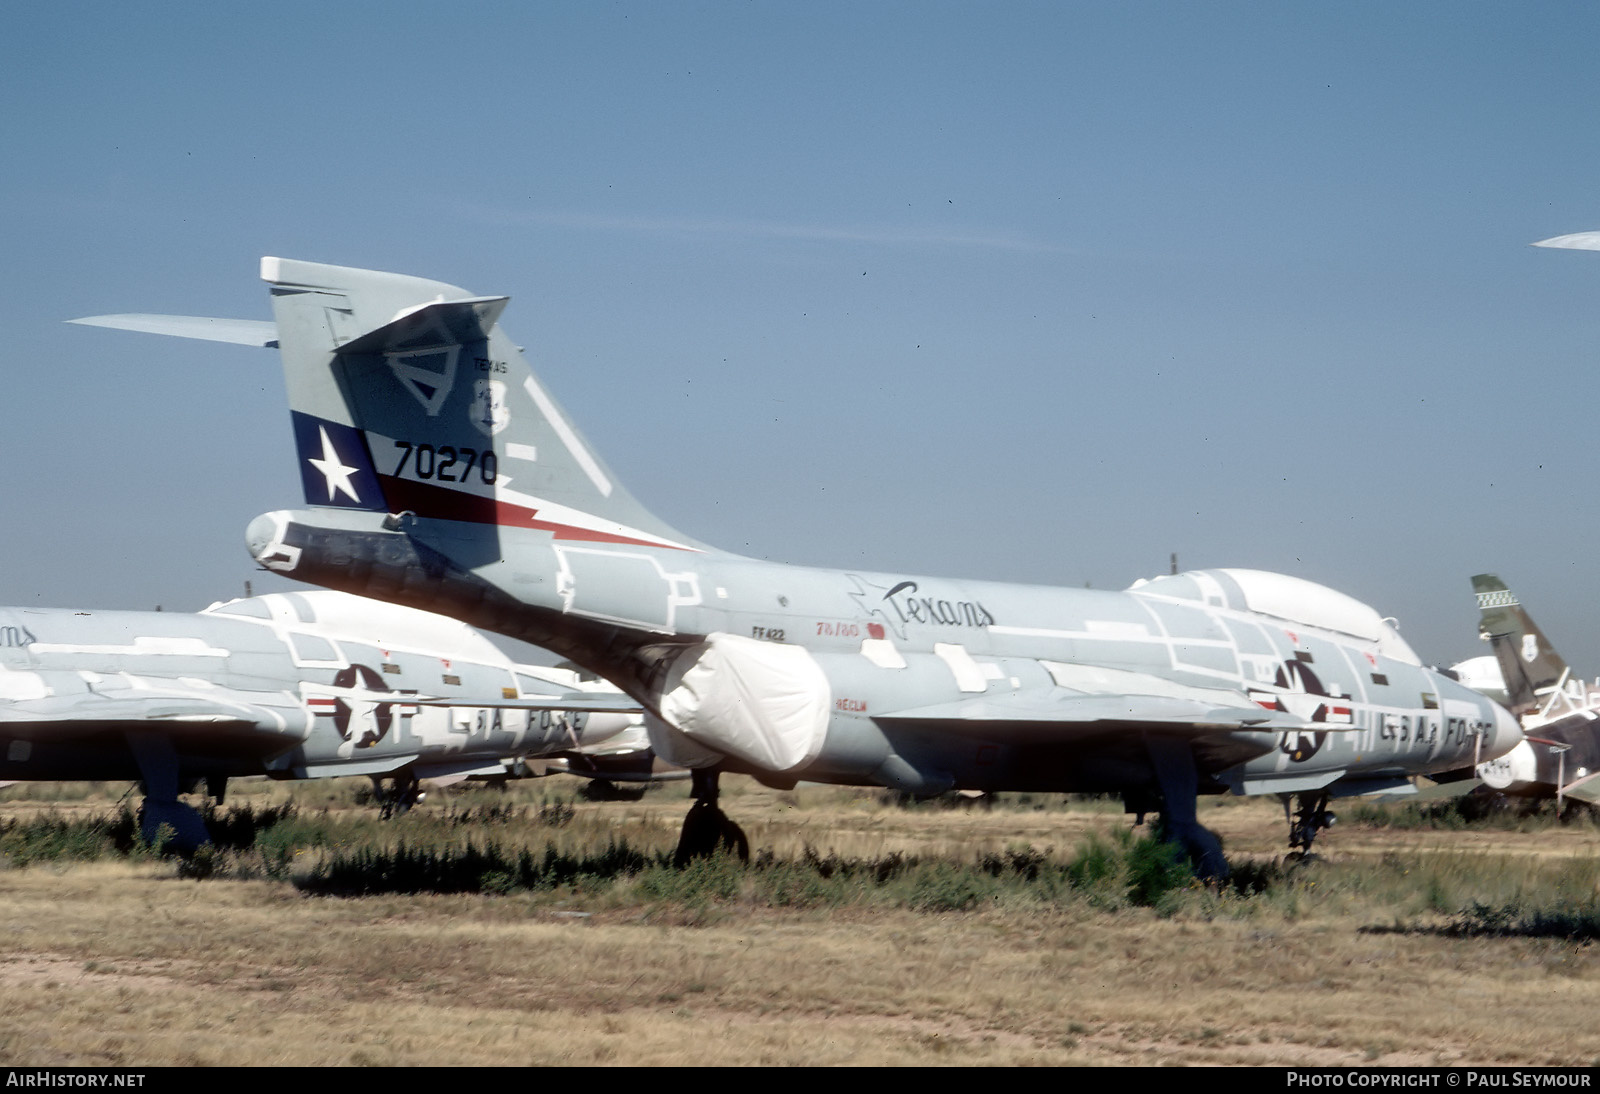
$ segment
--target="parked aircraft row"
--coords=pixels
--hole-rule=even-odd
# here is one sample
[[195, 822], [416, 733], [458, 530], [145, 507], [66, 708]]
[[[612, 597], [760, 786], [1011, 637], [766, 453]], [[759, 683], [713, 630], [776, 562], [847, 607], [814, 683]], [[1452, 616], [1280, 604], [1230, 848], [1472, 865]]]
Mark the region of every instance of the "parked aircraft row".
[[591, 765], [622, 757], [637, 771], [649, 771], [648, 745], [638, 740], [638, 706], [611, 687], [587, 682], [569, 670], [516, 664], [488, 640], [457, 620], [326, 590], [263, 596], [219, 603], [200, 613], [0, 609], [0, 780], [129, 779], [144, 785], [143, 831], [148, 840], [166, 823], [180, 848], [189, 849], [207, 838], [200, 816], [178, 796], [200, 782], [220, 803], [229, 778], [253, 775], [289, 779], [360, 775], [389, 784], [388, 803], [405, 809], [415, 800], [420, 780], [511, 775], [527, 757], [579, 758]]
[[653, 749], [693, 772], [695, 804], [683, 826], [683, 857], [743, 839], [718, 806], [719, 774], [740, 771], [779, 788], [804, 780], [887, 787], [922, 795], [951, 789], [1117, 792], [1132, 812], [1157, 811], [1203, 873], [1227, 872], [1218, 841], [1197, 822], [1198, 794], [1278, 794], [1284, 801], [1294, 847], [1309, 850], [1335, 797], [1401, 787], [1413, 775], [1469, 766], [1508, 753], [1523, 737], [1515, 718], [1494, 702], [1424, 664], [1379, 612], [1339, 592], [1293, 577], [1237, 568], [1163, 576], [1118, 593], [780, 565], [720, 551], [670, 526], [636, 500], [594, 450], [497, 322], [509, 299], [407, 276], [267, 257], [260, 266], [274, 305], [272, 323], [142, 315], [97, 317], [92, 323], [280, 348], [307, 508], [266, 513], [248, 527], [249, 549], [263, 567], [302, 581], [437, 612], [542, 646], [613, 682], [641, 707]]

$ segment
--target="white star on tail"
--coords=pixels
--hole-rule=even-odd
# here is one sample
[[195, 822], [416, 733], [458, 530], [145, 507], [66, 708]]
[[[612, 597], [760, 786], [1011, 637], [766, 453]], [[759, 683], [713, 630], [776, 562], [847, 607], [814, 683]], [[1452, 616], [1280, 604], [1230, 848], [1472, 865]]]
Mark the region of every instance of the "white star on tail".
[[334, 500], [336, 491], [346, 493], [353, 502], [360, 504], [360, 500], [350, 478], [359, 468], [344, 465], [333, 445], [324, 427], [319, 427], [322, 445], [322, 459], [308, 458], [308, 462], [325, 477], [327, 494], [330, 502]]

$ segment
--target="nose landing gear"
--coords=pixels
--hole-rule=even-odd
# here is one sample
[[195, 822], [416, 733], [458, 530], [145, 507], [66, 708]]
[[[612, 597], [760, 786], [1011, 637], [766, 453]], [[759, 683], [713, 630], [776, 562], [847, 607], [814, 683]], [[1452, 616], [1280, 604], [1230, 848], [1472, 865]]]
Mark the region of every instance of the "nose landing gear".
[[384, 787], [384, 776], [372, 776], [374, 800], [381, 806], [381, 818], [386, 820], [407, 812], [423, 800], [426, 792], [422, 790], [415, 773], [408, 767], [392, 775], [389, 780], [392, 786]]
[[[1312, 857], [1311, 845], [1319, 832], [1336, 824], [1336, 815], [1327, 809], [1329, 796], [1325, 791], [1313, 794], [1280, 795], [1290, 830], [1289, 842], [1292, 849], [1289, 857], [1293, 860], [1301, 861]], [[1299, 802], [1298, 809], [1292, 808], [1295, 800]]]

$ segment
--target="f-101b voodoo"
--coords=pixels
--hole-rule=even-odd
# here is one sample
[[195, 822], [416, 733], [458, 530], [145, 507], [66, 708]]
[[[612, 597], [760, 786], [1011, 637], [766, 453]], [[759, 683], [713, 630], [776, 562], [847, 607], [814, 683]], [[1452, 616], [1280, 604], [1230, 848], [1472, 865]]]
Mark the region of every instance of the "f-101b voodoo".
[[263, 775], [284, 780], [359, 775], [388, 784], [387, 802], [405, 808], [416, 798], [419, 780], [513, 773], [522, 757], [549, 756], [584, 758], [637, 723], [634, 703], [613, 691], [597, 691], [565, 670], [514, 664], [500, 649], [459, 621], [380, 602], [319, 590], [228, 601], [197, 613], [0, 608], [0, 780], [138, 779], [146, 792], [142, 823], [148, 840], [166, 823], [181, 850], [206, 841], [202, 818], [178, 796], [199, 781], [220, 802], [230, 777]]
[[1280, 794], [1290, 815], [1292, 843], [1304, 849], [1329, 821], [1329, 796], [1399, 787], [1409, 775], [1461, 766], [1505, 752], [1521, 737], [1515, 720], [1490, 700], [1427, 668], [1374, 609], [1300, 578], [1246, 570], [1212, 570], [1159, 578], [1117, 593], [778, 565], [716, 550], [667, 525], [637, 502], [593, 451], [497, 322], [509, 299], [406, 276], [271, 258], [261, 262], [276, 316], [272, 323], [134, 316], [96, 318], [103, 325], [280, 346], [308, 510], [270, 512], [250, 524], [248, 545], [262, 565], [298, 579], [437, 611], [545, 646], [615, 682], [645, 708], [652, 744], [664, 757], [693, 769], [696, 796], [679, 849], [684, 856], [742, 837], [717, 807], [718, 772], [746, 772], [775, 787], [803, 780], [882, 785], [922, 795], [951, 789], [1120, 792], [1131, 811], [1157, 811], [1203, 872], [1225, 872], [1218, 841], [1196, 821], [1197, 793]]

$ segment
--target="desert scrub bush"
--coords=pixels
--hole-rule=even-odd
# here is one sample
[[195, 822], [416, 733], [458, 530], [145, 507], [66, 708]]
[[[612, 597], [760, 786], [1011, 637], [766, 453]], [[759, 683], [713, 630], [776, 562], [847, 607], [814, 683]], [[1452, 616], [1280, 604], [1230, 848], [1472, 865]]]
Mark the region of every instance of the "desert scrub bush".
[[1389, 852], [1378, 858], [1342, 864], [1337, 868], [1313, 872], [1324, 883], [1317, 894], [1326, 904], [1379, 907], [1402, 916], [1452, 913], [1470, 906], [1510, 906], [1532, 901], [1538, 904], [1592, 902], [1600, 888], [1600, 862], [1590, 856], [1536, 856], [1449, 850], [1439, 850], [1408, 854]]
[[441, 847], [409, 845], [402, 841], [393, 847], [332, 848], [296, 885], [304, 891], [317, 894], [349, 896], [385, 893], [452, 893], [545, 890], [587, 882], [612, 881], [664, 863], [664, 855], [648, 855], [629, 846], [625, 840], [616, 840], [596, 852], [566, 852], [551, 844], [540, 854], [528, 848], [506, 848], [494, 842]]
[[[1068, 863], [1055, 860], [1049, 852], [1024, 843], [999, 852], [983, 852], [967, 863], [895, 853], [870, 860], [821, 855], [808, 846], [798, 862], [777, 863], [768, 855], [759, 856], [752, 872], [769, 876], [756, 896], [771, 904], [817, 904], [876, 903], [933, 913], [964, 911], [1018, 902], [1040, 906], [1081, 898], [1108, 910], [1147, 905], [1168, 914], [1177, 908], [1181, 892], [1195, 883], [1178, 850], [1151, 837], [1122, 832], [1110, 840], [1090, 839]], [[817, 881], [804, 882], [807, 873]]]
[[824, 875], [806, 863], [790, 861], [779, 862], [771, 861], [770, 854], [764, 863], [759, 857], [754, 869], [764, 902], [773, 907], [798, 908], [838, 907], [860, 900], [860, 888], [849, 877]]
[[264, 880], [280, 882], [290, 882], [297, 857], [302, 851], [288, 844], [269, 847], [255, 847], [239, 850], [220, 849], [213, 845], [203, 845], [188, 858], [178, 860], [178, 877], [200, 880], [213, 878], [241, 881]]
[[1074, 891], [1095, 907], [1110, 910], [1131, 906], [1151, 907], [1163, 915], [1170, 915], [1178, 909], [1181, 892], [1196, 885], [1194, 875], [1177, 846], [1160, 838], [1157, 833], [1138, 834], [1122, 828], [1108, 838], [1094, 834], [1086, 840], [1066, 866], [1066, 874]]
[[602, 846], [568, 850], [551, 843], [540, 853], [491, 840], [448, 843], [403, 841], [391, 845], [330, 844], [297, 886], [308, 893], [334, 895], [393, 893], [529, 892], [575, 887], [617, 903], [668, 903], [696, 909], [731, 902], [770, 907], [807, 908], [870, 904], [934, 913], [969, 911], [1006, 902], [1042, 906], [1083, 897], [1103, 908], [1150, 907], [1169, 915], [1193, 877], [1176, 850], [1152, 838], [1129, 835], [1090, 842], [1072, 862], [1062, 863], [1029, 844], [978, 854], [966, 862], [893, 853], [869, 859], [823, 854], [808, 845], [799, 857], [779, 859], [768, 849], [748, 865], [729, 855], [711, 856], [676, 869], [667, 850], [642, 851], [615, 837]]
[[1401, 830], [1436, 829], [1457, 830], [1466, 827], [1473, 819], [1481, 820], [1488, 815], [1479, 804], [1465, 810], [1460, 803], [1462, 799], [1448, 799], [1443, 801], [1392, 803], [1365, 801], [1354, 802], [1341, 810], [1340, 820], [1370, 828]]
[[948, 862], [932, 862], [919, 867], [907, 878], [908, 890], [900, 901], [913, 910], [926, 912], [966, 911], [996, 902], [1002, 890], [1002, 881], [979, 869]]
[[119, 812], [85, 817], [72, 817], [50, 812], [29, 818], [0, 821], [0, 858], [14, 866], [26, 866], [34, 862], [64, 860], [89, 861], [115, 854], [121, 847], [132, 848], [137, 827], [131, 809], [125, 804]]
[[217, 807], [214, 802], [208, 801], [199, 810], [215, 850], [241, 850], [255, 846], [267, 832], [283, 827], [286, 834], [295, 827], [288, 824], [297, 818], [298, 810], [293, 802], [257, 807], [253, 802], [224, 809]]
[[1442, 933], [1458, 937], [1514, 937], [1547, 938], [1586, 943], [1600, 940], [1600, 902], [1592, 897], [1584, 901], [1560, 899], [1539, 903], [1531, 901], [1514, 901], [1496, 906], [1474, 903], [1456, 914]]
[[1195, 881], [1194, 875], [1182, 852], [1176, 845], [1154, 836], [1133, 837], [1126, 839], [1127, 898], [1135, 906], [1152, 908], [1163, 914], [1170, 914], [1176, 910], [1179, 893]]
[[483, 804], [461, 808], [451, 807], [444, 815], [444, 822], [452, 828], [522, 825], [561, 828], [570, 825], [576, 816], [576, 809], [570, 800], [555, 799], [540, 802], [536, 807], [505, 802]]
[[691, 907], [703, 907], [712, 903], [728, 902], [741, 895], [747, 869], [736, 856], [724, 852], [707, 857], [695, 859], [681, 868], [675, 867], [664, 856], [651, 866], [639, 872], [632, 891], [649, 901], [681, 904]]
[[1498, 794], [1474, 792], [1439, 801], [1389, 803], [1365, 801], [1352, 802], [1341, 811], [1341, 819], [1367, 827], [1401, 830], [1458, 830], [1473, 827], [1531, 832], [1544, 831], [1561, 824], [1595, 825], [1595, 811], [1583, 803], [1574, 801], [1558, 814], [1554, 800], [1510, 797]]
[[[124, 803], [113, 812], [71, 816], [49, 812], [26, 819], [0, 820], [0, 857], [19, 867], [41, 861], [65, 860], [88, 861], [117, 855], [167, 857], [166, 842], [172, 834], [166, 826], [151, 844], [143, 839], [138, 815], [130, 804]], [[201, 812], [214, 845], [207, 855], [223, 850], [242, 848], [254, 843], [258, 832], [279, 820], [271, 808], [257, 813], [249, 809], [221, 815], [209, 805]], [[206, 876], [203, 871], [188, 876]]]
[[1001, 877], [1011, 873], [1029, 882], [1038, 880], [1049, 864], [1049, 851], [1037, 849], [1030, 844], [1013, 844], [1001, 853], [980, 853], [978, 860], [979, 869], [993, 877]]

